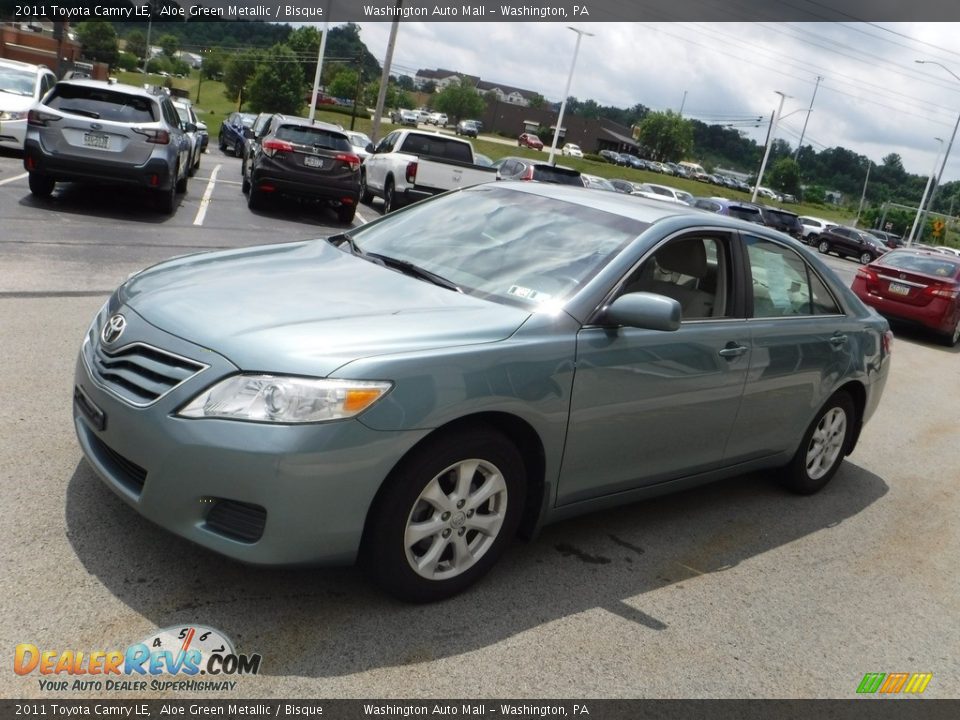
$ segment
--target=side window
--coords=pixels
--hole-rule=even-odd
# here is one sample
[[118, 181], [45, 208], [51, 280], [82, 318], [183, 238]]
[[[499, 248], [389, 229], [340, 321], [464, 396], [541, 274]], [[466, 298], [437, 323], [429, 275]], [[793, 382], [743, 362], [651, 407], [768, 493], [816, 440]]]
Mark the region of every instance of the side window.
[[379, 153], [391, 152], [399, 136], [399, 132], [392, 132], [382, 139], [376, 148], [376, 152]]
[[681, 304], [681, 320], [691, 320], [728, 317], [732, 316], [732, 283], [729, 239], [725, 236], [692, 234], [670, 240], [659, 248], [634, 271], [624, 285], [622, 293], [637, 292], [650, 292], [673, 298]]
[[173, 127], [179, 128], [181, 123], [179, 116], [172, 104], [169, 100], [164, 100], [161, 104], [163, 115], [166, 122]]
[[790, 249], [770, 241], [754, 237], [745, 237], [750, 267], [753, 293], [754, 317], [763, 318], [828, 314], [840, 314], [836, 302], [823, 282], [798, 254]]

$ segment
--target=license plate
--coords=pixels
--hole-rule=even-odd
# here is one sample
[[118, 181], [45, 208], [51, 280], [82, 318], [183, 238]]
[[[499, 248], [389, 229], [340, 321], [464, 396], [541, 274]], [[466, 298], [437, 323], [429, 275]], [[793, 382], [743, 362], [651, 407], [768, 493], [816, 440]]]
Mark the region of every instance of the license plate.
[[109, 145], [109, 136], [105, 134], [95, 133], [85, 133], [83, 137], [83, 142], [85, 146], [103, 149], [107, 149]]
[[322, 158], [309, 155], [305, 157], [304, 162], [305, 166], [309, 167], [318, 168], [323, 168], [324, 162]]
[[910, 294], [910, 287], [897, 283], [891, 282], [888, 287], [888, 291], [893, 294], [901, 295], [906, 296]]

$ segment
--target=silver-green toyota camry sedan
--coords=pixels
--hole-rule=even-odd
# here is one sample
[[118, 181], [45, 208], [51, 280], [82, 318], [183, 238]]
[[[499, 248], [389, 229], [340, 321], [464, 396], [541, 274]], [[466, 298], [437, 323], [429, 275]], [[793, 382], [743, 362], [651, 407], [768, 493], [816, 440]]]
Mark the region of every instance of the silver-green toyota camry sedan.
[[485, 574], [518, 533], [531, 537], [544, 523], [759, 469], [797, 493], [814, 493], [834, 476], [879, 402], [889, 369], [891, 338], [886, 321], [862, 304], [815, 255], [789, 237], [754, 224], [629, 196], [540, 183], [492, 183], [445, 194], [331, 238], [180, 257], [142, 271], [120, 286], [93, 320], [76, 364], [73, 418], [87, 460], [112, 490], [145, 517], [183, 537], [228, 557], [255, 564], [341, 564], [360, 560], [380, 585], [401, 598], [425, 602], [458, 593]]

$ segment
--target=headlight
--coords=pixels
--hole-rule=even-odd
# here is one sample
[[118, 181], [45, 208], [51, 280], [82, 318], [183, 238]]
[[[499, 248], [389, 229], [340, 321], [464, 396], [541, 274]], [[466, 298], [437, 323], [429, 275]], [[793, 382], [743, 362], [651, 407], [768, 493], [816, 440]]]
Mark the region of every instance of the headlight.
[[178, 416], [190, 418], [219, 418], [278, 423], [311, 423], [352, 417], [371, 406], [391, 388], [390, 382], [306, 378], [264, 375], [240, 375], [227, 378], [201, 393], [179, 411]]
[[22, 120], [27, 118], [28, 112], [26, 111], [0, 111], [0, 121]]

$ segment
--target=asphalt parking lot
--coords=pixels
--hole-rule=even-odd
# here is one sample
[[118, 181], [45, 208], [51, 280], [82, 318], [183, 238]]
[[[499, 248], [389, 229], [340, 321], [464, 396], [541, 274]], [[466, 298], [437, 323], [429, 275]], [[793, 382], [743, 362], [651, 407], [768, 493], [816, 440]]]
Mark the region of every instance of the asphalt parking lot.
[[[0, 155], [0, 339], [4, 351], [0, 384], [0, 466], [5, 514], [0, 549], [0, 649], [9, 654], [19, 642], [57, 651], [123, 648], [165, 627], [194, 622], [220, 629], [244, 652], [263, 655], [261, 674], [240, 678], [234, 691], [204, 697], [420, 698], [499, 697], [617, 698], [622, 697], [852, 697], [865, 672], [933, 672], [926, 697], [960, 697], [960, 530], [960, 445], [957, 441], [960, 349], [948, 349], [919, 334], [898, 332], [885, 398], [854, 452], [825, 491], [811, 497], [789, 496], [759, 474], [549, 526], [533, 543], [517, 543], [481, 585], [456, 599], [429, 606], [406, 606], [380, 595], [356, 569], [255, 569], [230, 562], [170, 535], [138, 516], [102, 485], [82, 459], [70, 420], [73, 367], [82, 336], [106, 296], [133, 271], [173, 255], [322, 236], [342, 229], [331, 212], [290, 203], [260, 214], [249, 211], [240, 190], [240, 161], [212, 148], [173, 216], [160, 215], [136, 192], [62, 186], [43, 203], [32, 198], [18, 157]], [[16, 676], [7, 657], [0, 675], [0, 697], [95, 698], [102, 693], [41, 690], [37, 676]], [[852, 261], [828, 260], [849, 284], [857, 268]], [[358, 222], [378, 216], [379, 205], [361, 207]], [[116, 698], [159, 695], [119, 691]]]

